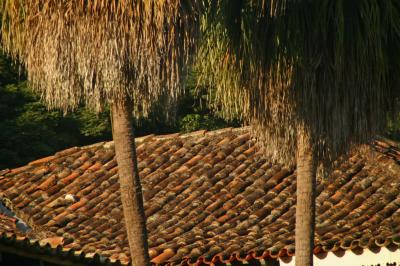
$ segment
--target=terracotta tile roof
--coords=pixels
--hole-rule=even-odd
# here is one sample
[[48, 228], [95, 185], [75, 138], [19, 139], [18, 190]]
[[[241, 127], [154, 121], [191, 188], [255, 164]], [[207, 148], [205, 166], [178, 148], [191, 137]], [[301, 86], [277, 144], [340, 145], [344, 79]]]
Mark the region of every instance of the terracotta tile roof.
[[[137, 140], [140, 173], [143, 181], [146, 214], [148, 219], [150, 254], [154, 264], [180, 264], [241, 261], [246, 260], [294, 256], [294, 233], [296, 178], [292, 169], [269, 163], [257, 149], [247, 128], [204, 132], [197, 132], [185, 135], [147, 136]], [[34, 233], [26, 237], [29, 241], [46, 239], [50, 246], [58, 247], [61, 251], [98, 257], [123, 264], [128, 263], [128, 244], [126, 238], [121, 207], [116, 163], [112, 142], [107, 142], [85, 147], [68, 149], [20, 168], [0, 172], [0, 196], [6, 204], [31, 226]], [[362, 248], [373, 248], [379, 246], [400, 245], [400, 150], [391, 141], [381, 140], [365, 151], [353, 154], [349, 160], [338, 163], [331, 177], [318, 181], [316, 241], [315, 253]]]
[[0, 213], [0, 227], [2, 232], [7, 233], [17, 234], [18, 232], [16, 225], [16, 218], [13, 218]]
[[5, 208], [4, 204], [0, 198], [0, 234], [3, 234], [19, 236], [24, 236], [30, 232], [31, 230], [29, 227], [10, 210], [6, 207]]

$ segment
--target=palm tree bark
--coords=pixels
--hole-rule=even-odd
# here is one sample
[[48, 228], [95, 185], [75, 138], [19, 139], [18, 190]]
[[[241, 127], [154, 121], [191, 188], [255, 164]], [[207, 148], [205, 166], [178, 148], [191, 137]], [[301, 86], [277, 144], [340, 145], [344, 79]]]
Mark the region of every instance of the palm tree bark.
[[132, 266], [143, 266], [150, 265], [150, 261], [148, 251], [146, 224], [142, 193], [142, 189], [138, 170], [134, 134], [132, 122], [132, 103], [128, 100], [112, 103], [112, 122], [113, 136], [115, 147], [116, 158], [118, 165], [118, 169], [121, 197], [123, 211], [129, 246]]
[[311, 143], [309, 138], [303, 129], [298, 130], [297, 143], [297, 193], [296, 215], [295, 236], [295, 262], [296, 266], [313, 266], [313, 261], [314, 238], [315, 218], [315, 194], [316, 172], [316, 168], [313, 155]]

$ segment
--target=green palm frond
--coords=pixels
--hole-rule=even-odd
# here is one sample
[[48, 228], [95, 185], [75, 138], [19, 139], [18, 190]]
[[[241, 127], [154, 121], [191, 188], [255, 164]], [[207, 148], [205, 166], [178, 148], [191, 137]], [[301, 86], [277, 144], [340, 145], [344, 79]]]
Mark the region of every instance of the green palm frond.
[[214, 104], [223, 111], [226, 117], [242, 116], [253, 128], [265, 150], [277, 160], [284, 162], [292, 162], [296, 149], [296, 128], [303, 125], [307, 130], [314, 143], [314, 150], [320, 162], [329, 162], [355, 145], [369, 140], [373, 136], [383, 130], [386, 124], [385, 116], [394, 112], [394, 100], [398, 95], [399, 90], [400, 52], [400, 2], [395, 0], [380, 1], [376, 0], [349, 1], [343, 0], [297, 1], [247, 0], [210, 0], [209, 5], [215, 6], [202, 17], [202, 29], [204, 33], [196, 62], [200, 74], [199, 82], [215, 86], [217, 95]]

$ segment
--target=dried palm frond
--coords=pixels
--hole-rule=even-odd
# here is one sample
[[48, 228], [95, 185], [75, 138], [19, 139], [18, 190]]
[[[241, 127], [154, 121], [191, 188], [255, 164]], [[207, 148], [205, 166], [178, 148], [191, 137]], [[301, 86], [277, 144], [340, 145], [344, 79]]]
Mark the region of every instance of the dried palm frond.
[[267, 0], [210, 0], [208, 11], [202, 18], [202, 29], [204, 33], [196, 62], [199, 73], [199, 82], [216, 87], [215, 107], [223, 111], [227, 118], [240, 116], [253, 126], [254, 132], [268, 155], [283, 163], [293, 163], [296, 147], [296, 128], [305, 127], [312, 140], [314, 152], [319, 163], [328, 163], [354, 146], [367, 141], [386, 127], [386, 117], [394, 112], [394, 99], [398, 97], [400, 72], [400, 2], [393, 0], [380, 1], [376, 0], [355, 1], [335, 0], [305, 1]]
[[2, 28], [2, 43], [5, 50], [24, 65], [33, 89], [39, 92], [46, 104], [51, 108], [60, 108], [65, 111], [73, 109], [83, 102], [99, 111], [107, 102], [118, 100], [127, 96], [132, 99], [137, 116], [146, 114], [153, 103], [161, 96], [169, 96], [172, 103], [181, 91], [180, 81], [186, 61], [194, 46], [194, 40], [197, 35], [198, 14], [201, 8], [201, 0], [175, 0], [84, 0], [1, 0]]

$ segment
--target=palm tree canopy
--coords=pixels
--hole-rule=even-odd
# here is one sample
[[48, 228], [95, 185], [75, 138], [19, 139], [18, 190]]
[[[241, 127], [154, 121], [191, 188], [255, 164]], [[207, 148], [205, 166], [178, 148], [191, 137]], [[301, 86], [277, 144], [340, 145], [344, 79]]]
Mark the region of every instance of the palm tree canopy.
[[312, 140], [314, 153], [319, 163], [327, 163], [358, 143], [367, 141], [385, 128], [387, 115], [394, 113], [394, 102], [399, 91], [400, 63], [400, 2], [396, 0], [363, 0], [357, 1], [335, 0], [305, 1], [271, 0], [210, 0], [208, 11], [202, 19], [203, 40], [199, 49], [197, 65], [200, 75], [200, 81], [216, 87], [215, 107], [223, 109], [225, 117], [241, 116], [252, 125], [267, 153], [279, 161], [292, 164], [296, 148], [296, 131], [299, 126], [304, 127]]
[[133, 100], [137, 113], [146, 114], [152, 103], [163, 95], [168, 95], [170, 100], [174, 100], [178, 94], [183, 65], [193, 47], [193, 39], [196, 35], [198, 27], [193, 26], [198, 22], [197, 16], [201, 6], [200, 1], [178, 0], [84, 0], [0, 0], [2, 19], [2, 38], [3, 48], [15, 58], [21, 61], [26, 69], [33, 88], [40, 93], [46, 104], [51, 108], [60, 108], [66, 111], [73, 109], [83, 102], [98, 110], [106, 103], [129, 96]]

